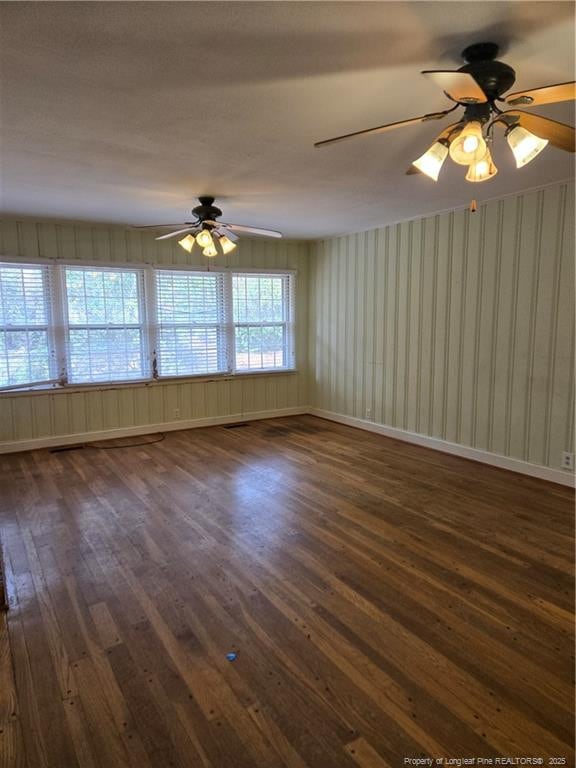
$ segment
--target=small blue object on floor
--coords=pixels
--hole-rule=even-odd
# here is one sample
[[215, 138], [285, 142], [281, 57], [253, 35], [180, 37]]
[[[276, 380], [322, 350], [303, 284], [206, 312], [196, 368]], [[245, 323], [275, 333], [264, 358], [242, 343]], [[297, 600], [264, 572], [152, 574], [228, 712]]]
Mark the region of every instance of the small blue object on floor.
[[230, 652], [226, 654], [226, 656], [227, 660], [233, 662], [231, 661], [235, 661], [237, 657], [237, 653], [235, 652]]

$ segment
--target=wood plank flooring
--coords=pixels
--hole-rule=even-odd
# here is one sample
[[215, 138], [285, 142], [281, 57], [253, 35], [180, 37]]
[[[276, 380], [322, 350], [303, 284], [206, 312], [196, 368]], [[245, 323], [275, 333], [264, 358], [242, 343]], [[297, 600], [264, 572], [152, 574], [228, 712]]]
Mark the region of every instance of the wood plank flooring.
[[4, 543], [10, 610], [7, 617], [10, 650], [4, 628], [0, 627], [0, 766], [36, 768], [366, 768], [404, 766], [406, 757], [537, 757], [573, 760], [573, 491], [307, 416], [250, 423], [237, 428], [216, 427], [171, 433], [154, 445], [107, 450], [41, 451], [0, 457], [0, 533]]

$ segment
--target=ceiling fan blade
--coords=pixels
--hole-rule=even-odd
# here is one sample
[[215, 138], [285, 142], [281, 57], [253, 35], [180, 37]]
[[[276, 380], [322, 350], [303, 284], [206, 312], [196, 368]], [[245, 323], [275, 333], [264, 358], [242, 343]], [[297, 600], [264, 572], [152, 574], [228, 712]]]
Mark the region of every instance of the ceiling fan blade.
[[137, 225], [131, 226], [131, 229], [145, 229], [149, 228], [156, 229], [166, 228], [181, 227], [188, 225], [192, 225], [192, 222], [179, 222], [181, 223], [166, 224], [144, 225]]
[[510, 105], [535, 106], [572, 100], [576, 99], [576, 82], [566, 82], [547, 86], [535, 89], [523, 91], [519, 91], [508, 95], [504, 100]]
[[394, 129], [431, 120], [442, 119], [450, 110], [446, 111], [428, 114], [405, 120], [386, 124], [372, 128], [358, 131], [318, 142], [313, 145], [316, 147], [320, 147], [344, 140], [356, 137], [379, 133], [383, 133]]
[[157, 240], [163, 240], [171, 238], [184, 233], [189, 232], [196, 227], [187, 227], [187, 228], [174, 231], [160, 236], [155, 238]]
[[575, 152], [575, 130], [572, 126], [538, 115], [520, 110], [509, 110], [504, 113], [505, 117], [516, 116], [521, 126], [542, 139], [547, 139], [554, 146], [569, 152]]
[[428, 77], [443, 90], [446, 95], [454, 101], [461, 102], [466, 104], [479, 103], [485, 103], [487, 98], [484, 92], [471, 74], [465, 72], [453, 71], [422, 71], [422, 74]]
[[278, 238], [282, 238], [282, 233], [277, 231], [234, 224], [212, 221], [206, 221], [206, 223], [215, 225], [215, 226], [229, 230], [265, 236]]
[[231, 241], [236, 242], [239, 240], [239, 237], [230, 230], [226, 228], [223, 226], [219, 226], [217, 232], [217, 234], [224, 235], [230, 239]]
[[[443, 139], [449, 139], [451, 133], [453, 133], [461, 124], [460, 122], [456, 122], [444, 128], [435, 138], [432, 144], [439, 141]], [[412, 165], [407, 170], [405, 175], [414, 175], [422, 173], [416, 166]]]

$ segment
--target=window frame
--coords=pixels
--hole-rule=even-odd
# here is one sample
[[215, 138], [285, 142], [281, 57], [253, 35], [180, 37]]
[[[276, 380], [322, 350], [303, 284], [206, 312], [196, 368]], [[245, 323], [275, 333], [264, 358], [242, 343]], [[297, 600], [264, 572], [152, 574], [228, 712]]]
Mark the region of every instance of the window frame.
[[[280, 321], [258, 321], [254, 322], [248, 321], [236, 322], [232, 319], [233, 331], [234, 366], [233, 373], [238, 374], [261, 372], [270, 372], [286, 370], [293, 370], [295, 364], [294, 347], [294, 279], [289, 272], [254, 271], [246, 272], [239, 270], [231, 270], [232, 293], [231, 306], [233, 311], [234, 294], [233, 289], [233, 280], [235, 275], [249, 275], [253, 277], [261, 277], [274, 276], [282, 278], [282, 301], [284, 312], [284, 319]], [[283, 356], [289, 364], [282, 367], [258, 368], [238, 368], [236, 364], [236, 328], [270, 328], [280, 327], [283, 331]]]
[[[145, 269], [140, 266], [115, 264], [113, 265], [77, 263], [60, 263], [60, 268], [61, 310], [64, 335], [63, 342], [63, 352], [65, 365], [62, 377], [63, 381], [62, 386], [94, 386], [147, 381], [152, 380], [152, 360], [150, 354], [150, 325], [148, 319], [148, 309], [149, 301], [146, 291], [146, 276]], [[114, 323], [90, 323], [70, 324], [66, 278], [66, 269], [74, 269], [82, 271], [99, 270], [103, 272], [136, 272], [137, 286], [138, 306], [141, 323], [118, 324]], [[130, 329], [138, 329], [140, 333], [140, 348], [143, 376], [139, 377], [122, 379], [112, 379], [100, 381], [70, 381], [71, 364], [70, 345], [70, 330], [108, 330], [112, 329], [125, 330]]]
[[[152, 280], [154, 284], [154, 309], [156, 319], [154, 337], [153, 366], [156, 380], [161, 381], [176, 379], [207, 377], [229, 374], [230, 370], [229, 361], [228, 323], [226, 293], [226, 279], [217, 282], [216, 288], [218, 293], [217, 304], [220, 302], [222, 309], [222, 317], [220, 322], [192, 322], [164, 323], [159, 319], [158, 306], [158, 292], [157, 277], [161, 272], [205, 275], [224, 274], [219, 270], [174, 268], [167, 265], [152, 268]], [[162, 327], [175, 329], [182, 328], [216, 329], [218, 370], [210, 372], [162, 375], [160, 371], [159, 356], [159, 343]]]
[[[27, 258], [0, 255], [0, 265], [48, 266], [49, 304], [51, 323], [49, 334], [55, 358], [54, 369], [58, 376], [48, 382], [22, 384], [0, 389], [0, 395], [18, 395], [81, 391], [88, 389], [101, 390], [130, 387], [155, 386], [173, 382], [198, 381], [215, 381], [245, 377], [297, 374], [296, 339], [296, 298], [297, 270], [292, 268], [261, 268], [211, 265], [167, 264], [134, 261], [126, 262], [104, 260], [60, 259], [39, 257]], [[147, 342], [142, 344], [147, 353], [148, 375], [143, 378], [94, 382], [69, 382], [67, 373], [69, 363], [66, 345], [67, 328], [65, 315], [67, 304], [65, 281], [65, 267], [143, 270], [143, 290], [142, 297], [146, 320], [142, 326]], [[157, 319], [156, 273], [163, 270], [223, 274], [224, 296], [225, 334], [228, 365], [226, 370], [213, 373], [206, 373], [159, 376], [157, 371], [156, 348], [159, 326]], [[252, 369], [237, 369], [235, 358], [235, 328], [233, 320], [232, 278], [233, 274], [275, 275], [286, 276], [288, 309], [291, 315], [287, 328], [286, 355], [289, 365], [282, 368]], [[276, 323], [263, 323], [270, 326]]]
[[49, 265], [28, 260], [16, 261], [0, 257], [0, 270], [4, 268], [25, 269], [29, 268], [44, 270], [42, 278], [42, 292], [46, 322], [42, 324], [23, 324], [13, 325], [8, 323], [0, 325], [0, 332], [4, 333], [13, 332], [20, 332], [27, 333], [35, 331], [46, 332], [48, 371], [49, 378], [22, 384], [9, 384], [5, 386], [0, 386], [0, 393], [18, 391], [22, 389], [57, 385], [60, 381], [57, 374], [57, 356], [54, 312], [53, 285], [54, 276]]

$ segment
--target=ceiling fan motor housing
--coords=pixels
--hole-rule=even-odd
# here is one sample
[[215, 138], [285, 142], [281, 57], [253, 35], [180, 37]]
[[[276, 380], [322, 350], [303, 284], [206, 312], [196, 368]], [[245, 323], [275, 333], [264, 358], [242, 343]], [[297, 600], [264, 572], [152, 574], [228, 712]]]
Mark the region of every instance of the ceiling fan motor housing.
[[222, 211], [218, 207], [214, 206], [214, 197], [199, 197], [200, 205], [199, 205], [192, 209], [192, 213], [198, 218], [200, 223], [202, 223], [204, 228], [213, 228], [209, 225], [203, 223], [207, 220], [213, 220], [222, 215]]
[[467, 63], [457, 71], [470, 73], [490, 100], [495, 100], [511, 88], [515, 81], [515, 72], [513, 68], [495, 58], [498, 53], [498, 46], [493, 43], [479, 43], [470, 46], [463, 51], [462, 55]]

